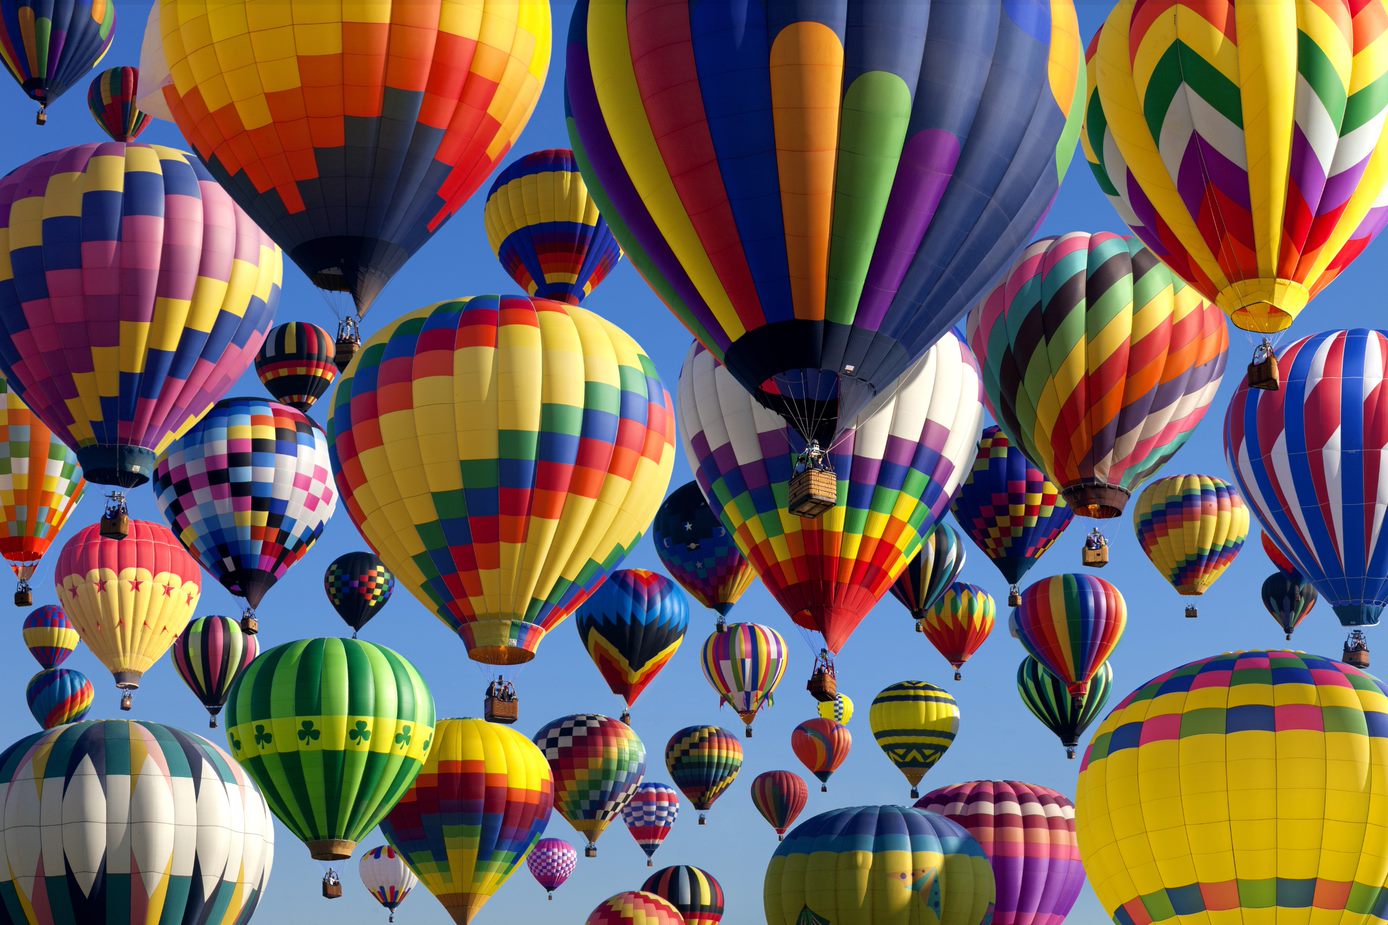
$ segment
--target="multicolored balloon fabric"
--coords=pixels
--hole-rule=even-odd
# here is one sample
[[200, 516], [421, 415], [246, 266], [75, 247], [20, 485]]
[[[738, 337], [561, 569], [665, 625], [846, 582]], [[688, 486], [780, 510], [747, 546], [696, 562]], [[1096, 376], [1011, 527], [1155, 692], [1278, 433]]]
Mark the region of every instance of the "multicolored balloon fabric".
[[255, 368], [261, 383], [276, 400], [306, 413], [326, 393], [338, 376], [335, 339], [324, 329], [308, 322], [296, 321], [278, 325], [271, 329], [255, 358]]
[[778, 835], [778, 841], [782, 840], [787, 829], [792, 826], [808, 802], [808, 786], [801, 776], [790, 771], [776, 770], [761, 773], [751, 781], [750, 793], [753, 804]]
[[[171, 0], [160, 7], [164, 50], [172, 79], [163, 94], [176, 124], [221, 183], [321, 289], [350, 293], [362, 316], [387, 282], [473, 193], [507, 153], [532, 113], [548, 70], [551, 41], [550, 5], [540, 0], [444, 0], [423, 6], [401, 0], [373, 0], [346, 7], [323, 8], [246, 5], [244, 15], [225, 16], [220, 0]], [[289, 44], [258, 40], [276, 30], [295, 37]]]
[[[1134, 525], [1139, 544], [1163, 576], [1181, 595], [1201, 596], [1233, 562], [1247, 538], [1250, 521], [1249, 512], [1239, 493], [1229, 482], [1217, 477], [1202, 475], [1181, 475], [1156, 480], [1143, 489], [1133, 513]], [[1194, 616], [1194, 607], [1188, 607], [1187, 616]]]
[[23, 622], [22, 632], [25, 645], [42, 669], [56, 668], [63, 664], [81, 642], [79, 633], [62, 609], [54, 605], [43, 605], [30, 612]]
[[545, 725], [532, 737], [550, 767], [554, 783], [554, 807], [587, 842], [585, 856], [597, 856], [597, 842], [610, 823], [619, 816], [644, 779], [646, 767], [646, 749], [641, 740], [629, 726], [615, 719], [595, 714], [578, 714], [559, 718]]
[[941, 688], [927, 682], [917, 681], [902, 681], [888, 686], [875, 697], [870, 708], [869, 721], [875, 740], [886, 756], [909, 782], [913, 799], [918, 797], [917, 784], [939, 762], [954, 741], [959, 728], [960, 712], [954, 697]]
[[338, 557], [325, 569], [324, 580], [325, 593], [331, 605], [355, 635], [370, 621], [389, 600], [396, 584], [395, 577], [374, 554], [367, 552], [349, 552]]
[[699, 825], [706, 824], [706, 812], [733, 783], [740, 772], [744, 761], [743, 749], [735, 734], [716, 726], [689, 726], [675, 731], [665, 747], [665, 762], [674, 783], [700, 813]]
[[238, 620], [224, 616], [209, 616], [193, 620], [183, 631], [172, 645], [172, 659], [179, 676], [207, 710], [210, 728], [216, 728], [218, 716], [229, 698], [233, 684], [259, 654], [259, 643], [256, 635], [244, 633]]
[[138, 69], [130, 66], [119, 66], [102, 71], [89, 84], [87, 98], [88, 107], [94, 119], [112, 140], [119, 142], [133, 142], [146, 128], [150, 117], [140, 109], [136, 102], [138, 94]]
[[546, 838], [539, 840], [525, 860], [531, 874], [546, 892], [548, 900], [553, 901], [553, 892], [565, 883], [576, 869], [578, 856], [576, 851], [568, 842], [555, 838]]
[[685, 925], [685, 921], [676, 908], [666, 900], [652, 893], [639, 891], [628, 891], [612, 896], [598, 905], [585, 921], [585, 925]]
[[390, 913], [388, 922], [394, 922], [394, 912], [420, 881], [406, 864], [402, 856], [386, 844], [364, 852], [359, 863], [359, 876], [369, 893]]
[[612, 692], [630, 707], [673, 657], [683, 641], [689, 620], [688, 604], [679, 588], [664, 575], [641, 569], [618, 569], [575, 611], [575, 624], [582, 643]]
[[83, 720], [91, 708], [95, 693], [92, 683], [85, 674], [75, 669], [63, 668], [50, 668], [39, 671], [27, 684], [25, 694], [30, 712], [41, 727], [46, 729]]
[[[192, 155], [154, 144], [108, 142], [67, 148], [38, 157], [0, 178], [0, 371], [34, 414], [76, 453], [88, 481], [129, 488], [144, 484], [152, 474], [156, 458], [224, 395], [250, 365], [271, 324], [282, 278], [282, 253]], [[119, 286], [110, 276], [121, 266]]]
[[755, 572], [716, 513], [711, 510], [696, 482], [691, 481], [672, 491], [661, 504], [650, 528], [657, 554], [669, 574], [702, 605], [717, 611], [720, 625], [733, 606], [756, 578]]
[[47, 107], [99, 63], [110, 48], [116, 19], [115, 3], [110, 0], [14, 0], [0, 7], [0, 62], [30, 98], [39, 103], [38, 125], [45, 124]]
[[1298, 569], [1287, 556], [1276, 544], [1267, 531], [1263, 529], [1260, 533], [1262, 545], [1265, 553], [1271, 562], [1278, 570], [1291, 575], [1299, 575]]
[[622, 818], [633, 838], [647, 856], [647, 867], [653, 866], [652, 857], [669, 833], [678, 817], [680, 803], [678, 793], [666, 784], [654, 782], [644, 782], [637, 789], [622, 811]]
[[808, 10], [760, 2], [704, 9], [700, 3], [682, 4], [649, 18], [638, 3], [580, 2], [571, 19], [565, 87], [570, 139], [589, 188], [630, 259], [670, 310], [743, 387], [825, 446], [877, 396], [884, 396], [998, 274], [1044, 218], [1073, 155], [1083, 99], [1081, 40], [1073, 4], [1028, 0], [1003, 5], [889, 4], [864, 20], [849, 0], [835, 0]]
[[722, 702], [732, 707], [745, 722], [747, 738], [752, 736], [752, 724], [759, 710], [773, 702], [775, 690], [784, 676], [789, 660], [789, 649], [784, 638], [769, 626], [746, 623], [734, 623], [712, 633], [704, 643], [701, 662], [704, 676], [710, 685], [720, 696]]
[[802, 722], [792, 730], [791, 742], [792, 750], [801, 763], [822, 783], [821, 791], [826, 793], [828, 780], [847, 758], [852, 746], [852, 737], [847, 727], [840, 723], [820, 717]]
[[1026, 249], [999, 285], [968, 316], [968, 338], [974, 353], [982, 359], [984, 392], [989, 409], [1011, 441], [1044, 471], [1078, 515], [1113, 518], [1122, 512], [1130, 493], [1179, 450], [1204, 415], [1223, 378], [1228, 348], [1227, 324], [1216, 307], [1204, 301], [1136, 240], [1112, 234], [1078, 232], [1037, 240]]
[[1314, 607], [1319, 597], [1310, 582], [1300, 576], [1279, 570], [1264, 580], [1261, 589], [1261, 596], [1265, 607], [1285, 633], [1286, 640], [1290, 641], [1295, 630]]
[[955, 582], [945, 592], [922, 616], [919, 624], [926, 637], [955, 670], [954, 679], [961, 680], [961, 668], [989, 637], [995, 624], [996, 606], [993, 597], [980, 586], [964, 582]]
[[1051, 730], [1065, 747], [1069, 758], [1073, 760], [1081, 736], [1101, 714], [1112, 689], [1113, 669], [1106, 662], [1091, 679], [1087, 692], [1079, 701], [1071, 695], [1067, 684], [1055, 676], [1033, 657], [1028, 654], [1018, 666], [1017, 685], [1020, 698], [1029, 711], [1044, 725]]
[[846, 725], [851, 721], [855, 711], [854, 701], [846, 694], [840, 693], [831, 701], [819, 702], [817, 706], [817, 711], [820, 717]]
[[[352, 521], [392, 573], [464, 641], [473, 660], [500, 666], [532, 660], [542, 638], [588, 596], [633, 548], [650, 522], [668, 485], [674, 462], [674, 411], [652, 361], [626, 333], [590, 312], [555, 302], [517, 297], [482, 296], [429, 307], [390, 324], [367, 343], [336, 388], [329, 432], [334, 472]], [[498, 368], [508, 370], [499, 385], [484, 388]], [[435, 422], [426, 433], [415, 425], [420, 414]]]
[[966, 551], [960, 534], [946, 520], [940, 520], [925, 536], [919, 551], [910, 561], [890, 588], [891, 593], [910, 613], [914, 620], [920, 621], [927, 610], [941, 598], [961, 573], [966, 560]]
[[1043, 579], [1027, 588], [1015, 613], [1015, 625], [1022, 645], [1043, 667], [1065, 683], [1073, 698], [1083, 699], [1090, 681], [1115, 649], [1126, 627], [1127, 617], [1126, 601], [1118, 588], [1103, 579], [1087, 574], [1068, 573]]
[[622, 257], [622, 251], [584, 183], [572, 150], [552, 149], [533, 152], [511, 163], [497, 175], [489, 191], [482, 215], [490, 247], [510, 277], [529, 295], [578, 305], [600, 284]]
[[662, 869], [649, 876], [642, 886], [642, 890], [660, 896], [673, 904], [683, 917], [686, 925], [719, 925], [723, 917], [725, 900], [722, 886], [708, 871], [689, 865], [681, 865]]

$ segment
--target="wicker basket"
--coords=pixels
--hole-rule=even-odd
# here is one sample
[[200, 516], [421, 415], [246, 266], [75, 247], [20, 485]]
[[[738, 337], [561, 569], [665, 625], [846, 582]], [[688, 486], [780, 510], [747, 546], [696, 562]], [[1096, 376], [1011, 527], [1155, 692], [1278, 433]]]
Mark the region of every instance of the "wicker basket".
[[788, 508], [791, 513], [803, 518], [816, 519], [837, 505], [837, 476], [832, 470], [811, 468], [797, 473], [790, 482]]
[[1247, 372], [1248, 383], [1250, 388], [1275, 391], [1279, 389], [1279, 372], [1277, 359], [1274, 353], [1269, 350], [1262, 359], [1249, 364]]
[[322, 896], [326, 899], [333, 899], [340, 898], [343, 894], [343, 888], [340, 880], [334, 881], [330, 881], [325, 878], [322, 884]]
[[810, 694], [819, 702], [833, 702], [837, 697], [837, 684], [835, 676], [821, 670], [815, 672], [808, 681], [806, 687]]
[[18, 607], [27, 607], [33, 605], [33, 597], [31, 588], [26, 585], [17, 589], [14, 594], [14, 605]]
[[1082, 561], [1085, 566], [1098, 568], [1106, 566], [1109, 561], [1109, 551], [1107, 545], [1096, 548], [1092, 548], [1087, 546], [1083, 548]]
[[485, 719], [490, 722], [509, 725], [515, 723], [518, 719], [518, 700], [510, 700], [504, 701], [494, 697], [489, 697], [485, 699], [484, 712]]
[[100, 523], [100, 533], [103, 538], [121, 540], [128, 536], [130, 519], [127, 512], [122, 511], [103, 514]]

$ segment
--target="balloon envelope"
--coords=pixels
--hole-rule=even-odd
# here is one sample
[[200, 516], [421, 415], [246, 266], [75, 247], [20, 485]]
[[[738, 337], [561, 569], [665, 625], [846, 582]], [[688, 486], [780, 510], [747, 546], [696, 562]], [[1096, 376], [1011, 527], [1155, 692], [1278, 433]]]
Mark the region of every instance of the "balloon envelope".
[[0, 553], [22, 581], [27, 581], [85, 493], [86, 485], [76, 456], [19, 398], [7, 381], [0, 379], [0, 394], [4, 397], [0, 411], [0, 425], [8, 439], [0, 440]]
[[838, 722], [820, 717], [802, 722], [792, 730], [791, 741], [792, 749], [797, 758], [824, 785], [821, 790], [827, 790], [827, 781], [848, 756], [852, 745], [852, 737], [847, 727]]
[[890, 588], [891, 593], [911, 614], [914, 620], [920, 620], [927, 609], [934, 605], [959, 576], [966, 561], [966, 551], [959, 533], [946, 520], [940, 520], [924, 537], [920, 550], [910, 561]]
[[877, 694], [871, 705], [869, 721], [875, 740], [886, 756], [911, 784], [913, 798], [918, 796], [916, 788], [923, 776], [935, 766], [952, 744], [959, 730], [960, 714], [956, 700], [945, 690], [927, 682], [903, 681], [890, 685]]
[[659, 896], [667, 900], [679, 911], [687, 925], [717, 925], [723, 920], [724, 904], [724, 893], [720, 883], [708, 871], [689, 865], [680, 865], [665, 868], [650, 875], [642, 886], [642, 890]]
[[959, 670], [987, 639], [995, 624], [996, 608], [994, 598], [980, 586], [964, 582], [955, 582], [945, 592], [921, 617], [920, 626], [927, 639], [954, 668], [958, 680]]
[[41, 112], [92, 69], [106, 54], [113, 39], [116, 16], [115, 3], [110, 0], [13, 0], [0, 8], [0, 60], [28, 96], [39, 103]]
[[649, 859], [660, 846], [672, 828], [678, 817], [680, 804], [678, 793], [666, 784], [654, 782], [642, 782], [622, 811], [622, 818], [633, 838]]
[[701, 662], [705, 678], [719, 695], [722, 701], [732, 707], [747, 725], [748, 733], [759, 710], [773, 701], [774, 692], [784, 676], [789, 659], [789, 649], [783, 637], [771, 627], [746, 623], [734, 623], [711, 634], [704, 643]]
[[734, 734], [716, 726], [689, 726], [676, 731], [671, 737], [665, 749], [665, 761], [674, 783], [699, 811], [707, 811], [732, 784], [742, 769], [744, 758], [742, 745]]
[[43, 605], [30, 612], [23, 622], [22, 631], [26, 647], [43, 669], [55, 668], [63, 664], [79, 644], [80, 638], [78, 631], [61, 608], [54, 605]]
[[685, 925], [685, 920], [676, 908], [666, 900], [652, 893], [639, 891], [627, 891], [613, 896], [599, 904], [585, 921], [585, 925]]
[[392, 913], [391, 920], [394, 912], [419, 882], [417, 877], [406, 864], [402, 856], [389, 846], [379, 846], [363, 853], [359, 866], [359, 876], [367, 890], [381, 905]]
[[808, 800], [808, 787], [803, 778], [791, 771], [777, 770], [760, 773], [751, 783], [750, 791], [753, 804], [780, 837], [790, 828], [803, 810]]
[[631, 728], [620, 721], [596, 714], [577, 714], [556, 719], [540, 729], [532, 738], [548, 763], [554, 782], [554, 807], [586, 841], [589, 854], [596, 854], [596, 843], [611, 822], [616, 819], [642, 783], [646, 768], [646, 752], [644, 744]]
[[575, 625], [585, 648], [611, 690], [631, 706], [673, 657], [683, 641], [689, 619], [688, 606], [682, 592], [665, 576], [642, 569], [621, 569], [612, 573], [575, 612]]
[[137, 103], [139, 71], [136, 67], [122, 66], [108, 69], [98, 74], [89, 84], [87, 98], [89, 110], [98, 124], [114, 141], [121, 142], [133, 141], [144, 131], [150, 117], [140, 109]]
[[278, 325], [271, 329], [255, 358], [255, 368], [261, 383], [276, 400], [306, 413], [331, 387], [339, 372], [336, 362], [336, 342], [327, 330], [313, 324], [297, 321]]
[[1319, 598], [1310, 582], [1298, 575], [1278, 571], [1263, 581], [1261, 595], [1264, 605], [1285, 633], [1288, 641], [1296, 628], [1310, 612]]
[[215, 727], [215, 719], [227, 702], [233, 684], [259, 654], [258, 636], [244, 632], [238, 620], [224, 616], [209, 616], [194, 620], [183, 630], [172, 646], [172, 660], [180, 677], [207, 710]]
[[62, 668], [49, 668], [41, 671], [28, 681], [25, 695], [31, 714], [43, 729], [50, 729], [60, 725], [81, 721], [90, 710], [94, 697], [94, 687], [85, 674], [74, 669]]
[[539, 884], [550, 894], [564, 884], [576, 869], [578, 856], [576, 850], [565, 841], [555, 838], [545, 838], [536, 843], [526, 860], [529, 871]]
[[1143, 489], [1133, 513], [1134, 528], [1140, 545], [1163, 576], [1181, 595], [1201, 595], [1228, 569], [1241, 549], [1248, 535], [1250, 516], [1241, 496], [1232, 484], [1220, 478], [1203, 475], [1179, 475], [1156, 480]]
[[367, 552], [350, 552], [340, 556], [329, 565], [324, 575], [324, 587], [327, 598], [340, 617], [355, 633], [361, 630], [389, 600], [396, 584], [394, 576], [374, 554]]
[[1030, 655], [1066, 685], [1073, 698], [1083, 698], [1090, 681], [1113, 652], [1122, 636], [1127, 622], [1126, 602], [1116, 586], [1092, 575], [1068, 573], [1043, 579], [1023, 590], [1021, 603], [1014, 612], [1018, 639]]
[[1094, 675], [1084, 696], [1078, 700], [1071, 695], [1067, 684], [1056, 677], [1034, 658], [1028, 654], [1018, 666], [1017, 685], [1020, 698], [1031, 713], [1057, 737], [1066, 748], [1068, 756], [1073, 759], [1080, 737], [1104, 709], [1112, 687], [1113, 669], [1107, 662]]
[[656, 551], [668, 573], [701, 604], [717, 611], [724, 618], [757, 576], [718, 516], [709, 506], [696, 481], [691, 481], [672, 491], [661, 504], [652, 523], [651, 532]]

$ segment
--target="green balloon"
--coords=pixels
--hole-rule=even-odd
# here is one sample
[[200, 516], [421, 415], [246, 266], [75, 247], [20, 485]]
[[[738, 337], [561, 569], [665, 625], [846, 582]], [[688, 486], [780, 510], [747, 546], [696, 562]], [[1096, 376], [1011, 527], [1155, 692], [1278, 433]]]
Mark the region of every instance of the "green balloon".
[[424, 764], [433, 741], [436, 709], [429, 689], [414, 666], [389, 648], [354, 639], [316, 638], [287, 643], [262, 653], [235, 682], [226, 707], [227, 735], [232, 754], [261, 788], [272, 811], [289, 830], [305, 843], [316, 860], [340, 860], [351, 856], [358, 842], [378, 824], [412, 784]]

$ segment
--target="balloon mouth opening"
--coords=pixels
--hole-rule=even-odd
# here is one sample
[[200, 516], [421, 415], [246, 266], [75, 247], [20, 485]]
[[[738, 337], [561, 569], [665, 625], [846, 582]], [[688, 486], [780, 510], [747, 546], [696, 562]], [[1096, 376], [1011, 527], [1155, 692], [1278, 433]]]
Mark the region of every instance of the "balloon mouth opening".
[[1304, 285], [1292, 280], [1269, 277], [1235, 281], [1218, 293], [1215, 299], [1216, 304], [1229, 315], [1235, 326], [1243, 330], [1264, 334], [1276, 333], [1287, 329], [1310, 300], [1310, 292]]
[[318, 839], [306, 842], [312, 858], [319, 861], [329, 861], [349, 859], [357, 846], [355, 841], [343, 839]]
[[1063, 488], [1061, 494], [1078, 515], [1099, 519], [1108, 519], [1120, 516], [1130, 495], [1128, 490], [1116, 485], [1095, 480], [1084, 480]]
[[462, 640], [471, 659], [484, 664], [504, 667], [524, 664], [533, 660], [540, 644], [546, 635], [546, 628], [537, 624], [524, 622], [514, 618], [494, 614], [484, 616], [456, 625], [457, 633]]
[[138, 671], [119, 671], [113, 673], [117, 688], [126, 691], [132, 691], [139, 688], [142, 672]]
[[486, 664], [496, 666], [513, 666], [528, 663], [534, 659], [535, 653], [531, 651], [513, 646], [476, 646], [469, 651], [469, 655], [473, 660]]
[[156, 466], [156, 454], [150, 448], [128, 445], [95, 445], [79, 448], [76, 453], [84, 475], [89, 482], [128, 489], [139, 487], [148, 482]]
[[1334, 605], [1333, 609], [1342, 625], [1347, 627], [1366, 626], [1374, 626], [1378, 624], [1384, 604], [1372, 602]]

